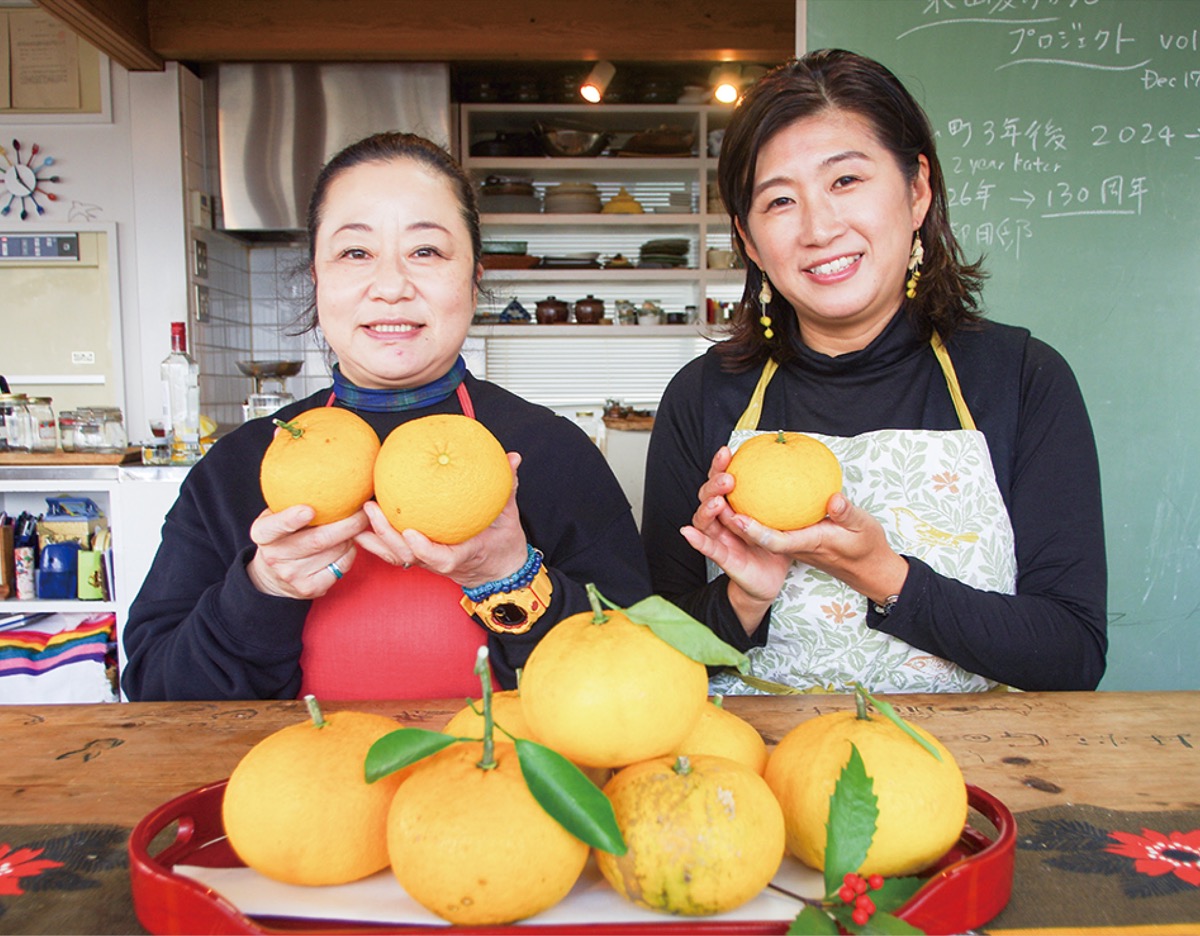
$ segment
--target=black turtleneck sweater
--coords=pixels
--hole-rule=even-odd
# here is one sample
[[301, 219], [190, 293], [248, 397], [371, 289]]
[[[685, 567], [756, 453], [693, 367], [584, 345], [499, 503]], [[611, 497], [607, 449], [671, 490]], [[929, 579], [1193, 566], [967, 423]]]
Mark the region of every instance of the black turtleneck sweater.
[[[265, 507], [259, 482], [259, 466], [275, 430], [270, 418], [250, 421], [220, 440], [190, 472], [165, 522], [161, 545], [124, 628], [123, 639], [128, 658], [121, 686], [132, 700], [295, 698], [301, 683], [302, 633], [310, 602], [258, 593], [245, 570], [256, 549], [249, 537], [250, 525]], [[528, 541], [541, 550], [554, 588], [551, 606], [526, 635], [488, 634], [491, 667], [504, 688], [515, 688], [517, 672], [539, 639], [562, 618], [590, 608], [584, 585], [592, 581], [603, 595], [623, 607], [650, 595], [649, 576], [630, 506], [600, 451], [575, 424], [468, 373], [464, 381], [479, 421], [490, 429], [506, 450], [522, 454], [516, 503]], [[356, 411], [383, 438], [399, 423], [434, 413], [462, 413], [456, 395], [440, 402], [399, 412]], [[326, 389], [279, 411], [284, 420], [327, 402], [331, 391]]]
[[[987, 440], [998, 484], [1014, 528], [1018, 572], [1015, 596], [982, 591], [937, 573], [915, 557], [907, 556], [910, 571], [897, 606], [886, 618], [869, 610], [868, 625], [1004, 684], [1027, 690], [1095, 689], [1105, 669], [1107, 580], [1098, 462], [1090, 422], [1076, 380], [1063, 357], [1023, 329], [986, 322], [959, 330], [947, 344], [968, 408]], [[704, 558], [687, 544], [678, 528], [690, 523], [714, 452], [728, 440], [760, 376], [759, 369], [735, 374], [722, 370], [722, 359], [715, 348], [683, 368], [668, 386], [658, 410], [648, 452], [642, 532], [656, 592], [675, 602], [742, 650], [769, 641], [769, 619], [748, 638], [728, 601], [725, 575], [707, 584]], [[799, 358], [778, 370], [766, 391], [760, 427], [846, 436], [887, 428], [949, 430], [960, 427], [942, 372], [927, 341], [919, 340], [901, 312], [873, 343], [859, 351], [833, 358], [802, 347]]]

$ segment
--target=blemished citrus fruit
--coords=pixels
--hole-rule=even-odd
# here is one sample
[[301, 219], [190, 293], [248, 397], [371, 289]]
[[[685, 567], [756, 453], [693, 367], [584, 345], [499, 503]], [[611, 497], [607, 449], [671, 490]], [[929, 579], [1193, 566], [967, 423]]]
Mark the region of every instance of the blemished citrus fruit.
[[703, 707], [700, 717], [691, 731], [675, 750], [673, 754], [721, 756], [746, 765], [760, 775], [764, 772], [768, 757], [767, 745], [756, 728], [744, 719], [726, 709], [715, 698]]
[[724, 758], [699, 755], [682, 758], [671, 756], [640, 762], [618, 771], [605, 786], [628, 850], [623, 857], [596, 850], [597, 867], [616, 890], [633, 903], [658, 911], [684, 915], [708, 915], [732, 910], [759, 894], [778, 870], [784, 855], [784, 819], [778, 802], [761, 776], [744, 765]]
[[397, 426], [385, 439], [375, 463], [375, 496], [390, 524], [397, 530], [415, 529], [433, 541], [451, 545], [464, 542], [487, 528], [501, 513], [511, 494], [513, 483], [512, 471], [502, 445], [484, 425], [476, 420], [459, 414], [439, 414], [419, 418]]
[[[514, 737], [535, 740], [524, 714], [523, 707], [517, 689], [492, 692], [492, 714], [494, 722]], [[477, 700], [474, 704], [477, 713], [469, 703], [453, 715], [442, 730], [443, 733], [458, 737], [481, 738], [484, 730], [483, 703]], [[497, 740], [508, 740], [500, 731], [495, 736]]]
[[735, 479], [735, 487], [727, 496], [727, 501], [736, 512], [747, 515], [768, 527], [779, 530], [797, 530], [811, 525], [826, 517], [828, 499], [842, 488], [842, 469], [834, 453], [819, 440], [800, 433], [782, 432], [757, 434], [744, 441], [734, 453], [727, 470]]
[[657, 637], [648, 627], [633, 623], [620, 611], [608, 610], [599, 624], [592, 610], [570, 616], [551, 629], [534, 648], [523, 669], [520, 692], [526, 719], [538, 740], [579, 765], [590, 767], [619, 767], [672, 752], [695, 725], [707, 700], [707, 669]]
[[962, 773], [950, 752], [934, 737], [917, 726], [910, 726], [940, 751], [940, 761], [891, 721], [878, 715], [863, 721], [853, 710], [816, 716], [790, 730], [771, 753], [764, 776], [784, 810], [789, 852], [809, 866], [823, 871], [829, 802], [842, 769], [849, 760], [851, 742], [858, 749], [868, 776], [872, 778], [878, 811], [876, 833], [859, 873], [865, 876], [876, 873], [886, 877], [913, 874], [931, 865], [952, 847], [962, 832], [967, 814], [967, 792]]
[[374, 713], [343, 711], [326, 714], [324, 726], [318, 727], [310, 720], [275, 731], [251, 748], [232, 772], [223, 797], [223, 822], [230, 845], [245, 864], [269, 878], [291, 884], [332, 885], [358, 880], [387, 867], [386, 820], [393, 795], [411, 771], [400, 771], [369, 785], [365, 780], [364, 763], [369, 748], [377, 740], [401, 726], [393, 719]]
[[459, 742], [420, 762], [395, 798], [389, 814], [387, 839], [393, 873], [409, 895], [427, 909], [454, 924], [482, 926], [506, 924], [529, 917], [556, 904], [569, 892], [585, 867], [590, 848], [563, 828], [534, 799], [521, 772], [514, 745], [497, 741], [494, 769], [480, 769], [483, 742]]
[[278, 429], [264, 455], [260, 471], [261, 489], [268, 506], [274, 513], [302, 503], [315, 509], [314, 526], [350, 517], [373, 495], [374, 462], [381, 445], [374, 429], [352, 411], [334, 407], [319, 407], [301, 413]]

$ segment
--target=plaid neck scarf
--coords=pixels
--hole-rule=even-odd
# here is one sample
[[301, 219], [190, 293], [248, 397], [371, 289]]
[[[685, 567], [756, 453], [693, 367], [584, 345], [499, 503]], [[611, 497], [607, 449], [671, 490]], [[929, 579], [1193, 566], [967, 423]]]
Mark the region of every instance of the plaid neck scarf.
[[454, 393], [465, 377], [466, 367], [464, 359], [459, 356], [449, 371], [441, 377], [424, 386], [412, 388], [378, 389], [362, 388], [350, 383], [342, 374], [338, 365], [333, 366], [334, 395], [341, 404], [352, 409], [374, 412], [400, 411], [428, 406], [442, 401]]

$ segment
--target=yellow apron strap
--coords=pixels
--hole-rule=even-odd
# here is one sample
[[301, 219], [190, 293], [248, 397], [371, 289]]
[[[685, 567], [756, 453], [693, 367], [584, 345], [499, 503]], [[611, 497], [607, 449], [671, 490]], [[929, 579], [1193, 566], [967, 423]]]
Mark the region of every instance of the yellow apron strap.
[[[975, 431], [976, 426], [962, 393], [956, 373], [948, 352], [940, 336], [935, 331], [930, 340], [931, 345], [945, 378], [946, 383], [962, 428]], [[756, 430], [759, 424], [766, 389], [778, 367], [777, 361], [770, 357], [764, 365], [762, 372], [746, 408], [735, 425], [735, 430]]]
[[940, 336], [935, 331], [930, 340], [931, 345], [941, 368], [962, 428], [968, 430], [975, 430], [976, 426], [962, 393], [954, 367], [947, 350]]
[[735, 430], [757, 430], [761, 414], [766, 388], [779, 366], [773, 358], [768, 358], [748, 404], [735, 426]]

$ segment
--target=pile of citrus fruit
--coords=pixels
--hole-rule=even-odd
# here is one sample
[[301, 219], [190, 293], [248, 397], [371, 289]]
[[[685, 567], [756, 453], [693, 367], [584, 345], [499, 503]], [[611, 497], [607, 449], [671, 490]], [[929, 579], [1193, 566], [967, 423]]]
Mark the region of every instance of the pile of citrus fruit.
[[816, 715], [790, 731], [771, 752], [755, 728], [707, 694], [706, 665], [736, 664], [740, 655], [662, 599], [652, 598], [626, 609], [604, 607], [591, 586], [592, 610], [563, 620], [538, 645], [527, 661], [519, 691], [492, 693], [484, 649], [477, 669], [484, 697], [458, 711], [442, 733], [404, 727], [379, 716], [344, 711], [278, 732], [252, 749], [234, 772], [226, 792], [225, 819], [229, 842], [246, 864], [277, 880], [308, 884], [335, 883], [389, 868], [411, 898], [451, 923], [485, 927], [524, 920], [558, 903], [571, 891], [590, 858], [614, 890], [632, 903], [666, 914], [700, 916], [730, 911], [757, 896], [778, 872], [786, 851], [815, 868], [823, 868], [832, 790], [853, 757], [864, 761], [879, 799], [876, 831], [860, 876], [912, 874], [934, 862], [956, 842], [966, 817], [965, 785], [952, 756], [934, 738], [899, 721], [859, 711]]
[[464, 542], [487, 528], [500, 515], [513, 489], [512, 471], [502, 445], [482, 423], [460, 414], [422, 416], [395, 427], [381, 445], [374, 429], [352, 411], [334, 407], [320, 407], [303, 412], [286, 423], [281, 420], [260, 466], [260, 482], [266, 504], [274, 513], [301, 503], [315, 509], [313, 524], [323, 524], [350, 517], [374, 496], [395, 530], [415, 529], [437, 543], [454, 544]]

